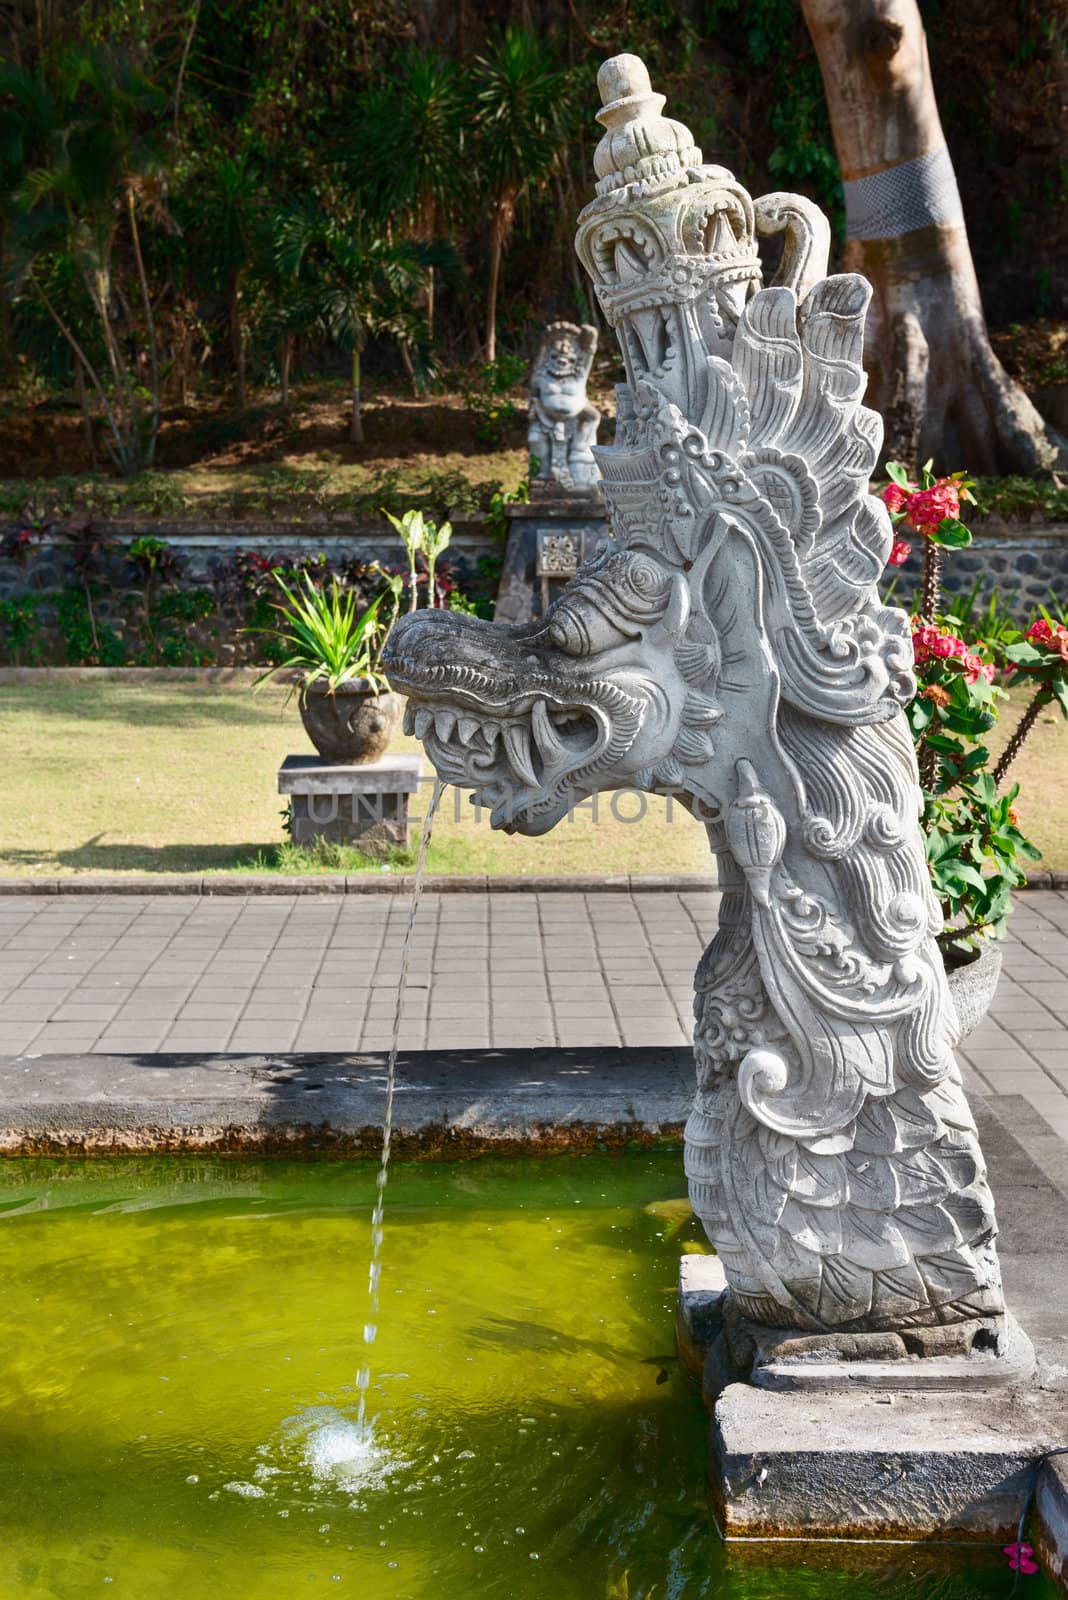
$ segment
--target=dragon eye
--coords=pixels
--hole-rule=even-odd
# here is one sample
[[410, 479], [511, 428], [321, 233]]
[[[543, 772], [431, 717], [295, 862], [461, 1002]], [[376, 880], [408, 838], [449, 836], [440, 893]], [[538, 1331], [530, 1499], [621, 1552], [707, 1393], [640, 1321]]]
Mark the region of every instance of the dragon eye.
[[588, 631], [581, 618], [568, 608], [557, 606], [548, 630], [549, 638], [557, 648], [571, 655], [580, 656], [590, 654], [590, 641]]

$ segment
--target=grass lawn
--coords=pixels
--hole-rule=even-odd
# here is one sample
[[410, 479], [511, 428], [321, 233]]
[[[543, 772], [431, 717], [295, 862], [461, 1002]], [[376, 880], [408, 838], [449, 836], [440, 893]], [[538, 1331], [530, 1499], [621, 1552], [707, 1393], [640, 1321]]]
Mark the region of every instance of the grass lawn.
[[[304, 868], [305, 857], [284, 847], [277, 769], [288, 752], [310, 750], [294, 700], [286, 704], [284, 691], [212, 683], [48, 682], [0, 687], [0, 743], [7, 754], [0, 776], [0, 873], [51, 875], [84, 872], [192, 872]], [[584, 809], [544, 840], [510, 837], [491, 831], [486, 813], [478, 821], [465, 793], [449, 789], [442, 799], [429, 858], [430, 871], [446, 873], [635, 873], [703, 870], [710, 861], [703, 827], [675, 804], [669, 821], [664, 802], [651, 796], [642, 822], [612, 820], [609, 796], [599, 797], [597, 824]], [[357, 871], [366, 865], [353, 851], [319, 869]], [[416, 752], [415, 739], [397, 738], [395, 751]], [[627, 814], [641, 803], [632, 795], [618, 807]], [[428, 782], [423, 801], [412, 809], [421, 818], [432, 789]]]
[[[0, 736], [5, 754], [0, 784], [0, 873], [49, 875], [89, 872], [300, 870], [306, 860], [285, 846], [275, 774], [286, 753], [309, 749], [295, 704], [285, 704], [285, 691], [214, 683], [53, 682], [0, 687]], [[484, 814], [479, 821], [465, 795], [451, 789], [444, 794], [430, 854], [430, 871], [454, 873], [635, 873], [703, 870], [709, 859], [703, 828], [678, 807], [648, 796], [645, 818], [628, 823], [612, 817], [610, 795], [599, 797], [596, 823], [585, 809], [542, 840], [493, 833]], [[1062, 801], [1068, 784], [1068, 739], [1059, 713], [1045, 712], [1014, 770], [1024, 789], [1018, 808], [1024, 826], [1044, 852], [1044, 866], [1068, 869], [1068, 818]], [[325, 861], [319, 870], [361, 870], [362, 860], [349, 851], [341, 861]], [[1015, 707], [1004, 715], [995, 748], [1006, 740], [1015, 722]], [[631, 794], [619, 800], [618, 811], [630, 816], [641, 800]], [[415, 740], [400, 738], [396, 751], [417, 751]]]

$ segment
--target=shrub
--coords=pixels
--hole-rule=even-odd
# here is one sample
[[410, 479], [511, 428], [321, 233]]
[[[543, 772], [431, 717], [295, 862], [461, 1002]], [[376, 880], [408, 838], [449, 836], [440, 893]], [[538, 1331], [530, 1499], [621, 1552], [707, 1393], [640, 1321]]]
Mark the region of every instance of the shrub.
[[[1040, 858], [1040, 852], [1022, 831], [1014, 805], [1020, 786], [1005, 785], [1011, 766], [1043, 707], [1056, 700], [1068, 717], [1068, 631], [1061, 620], [1046, 613], [1023, 633], [1009, 619], [995, 597], [979, 612], [974, 593], [963, 617], [942, 611], [941, 574], [945, 551], [967, 547], [972, 537], [960, 519], [961, 506], [971, 501], [971, 483], [962, 472], [936, 480], [927, 465], [918, 484], [910, 481], [900, 464], [888, 464], [891, 482], [883, 495], [899, 536], [890, 562], [908, 553], [907, 534], [924, 540], [924, 583], [917, 615], [913, 616], [913, 640], [919, 689], [907, 712], [917, 748], [928, 864], [944, 917], [943, 948], [971, 947], [980, 939], [1003, 936], [1013, 888], [1025, 880], [1026, 863]], [[1032, 696], [1002, 756], [994, 763], [983, 740], [996, 723], [1006, 695], [998, 676], [1034, 685]]]

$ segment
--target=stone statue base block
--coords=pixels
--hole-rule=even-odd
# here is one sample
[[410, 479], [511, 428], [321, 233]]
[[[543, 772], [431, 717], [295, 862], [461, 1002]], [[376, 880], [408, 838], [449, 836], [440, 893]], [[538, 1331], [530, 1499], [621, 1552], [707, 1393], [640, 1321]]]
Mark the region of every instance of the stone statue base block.
[[690, 1374], [700, 1379], [711, 1418], [711, 1493], [722, 1533], [727, 1539], [1005, 1537], [1013, 1534], [1035, 1456], [1055, 1446], [1063, 1429], [1063, 1395], [1031, 1387], [1036, 1362], [1031, 1342], [1011, 1316], [916, 1331], [916, 1338], [934, 1354], [916, 1354], [898, 1334], [822, 1335], [757, 1328], [731, 1312], [721, 1263], [715, 1256], [687, 1255], [680, 1261], [677, 1328], [680, 1357]]
[[974, 1320], [945, 1328], [919, 1329], [904, 1338], [896, 1333], [818, 1336], [797, 1332], [761, 1329], [739, 1320], [726, 1336], [732, 1356], [738, 1354], [752, 1384], [763, 1389], [794, 1392], [872, 1390], [899, 1391], [1008, 1388], [1028, 1382], [1036, 1370], [1033, 1346], [1012, 1315]]
[[278, 774], [278, 792], [290, 798], [293, 843], [304, 848], [319, 840], [354, 845], [370, 856], [386, 855], [393, 846], [410, 844], [409, 802], [423, 775], [423, 762], [419, 755], [390, 755], [379, 761], [362, 765], [333, 765], [314, 755], [292, 754], [286, 758]]
[[691, 1255], [681, 1258], [677, 1306], [677, 1330], [680, 1355], [687, 1370], [701, 1381], [709, 1406], [729, 1384], [742, 1380], [762, 1389], [786, 1392], [913, 1391], [1010, 1388], [1030, 1382], [1036, 1366], [1033, 1344], [1010, 1314], [895, 1332], [814, 1334], [802, 1329], [766, 1329], [738, 1316], [731, 1306], [721, 1265], [717, 1257]]
[[506, 507], [509, 532], [494, 614], [495, 622], [521, 625], [542, 616], [555, 595], [580, 564], [592, 557], [599, 542], [611, 534], [600, 491], [581, 493], [556, 491], [535, 496], [533, 485], [531, 502]]
[[873, 1392], [807, 1394], [774, 1392], [735, 1382], [716, 1400], [711, 1431], [711, 1491], [722, 1533], [727, 1539], [802, 1538], [930, 1539], [989, 1538], [1001, 1543], [1013, 1537], [1036, 1458], [1063, 1439], [1064, 1396], [1052, 1392], [956, 1391], [892, 1394]]

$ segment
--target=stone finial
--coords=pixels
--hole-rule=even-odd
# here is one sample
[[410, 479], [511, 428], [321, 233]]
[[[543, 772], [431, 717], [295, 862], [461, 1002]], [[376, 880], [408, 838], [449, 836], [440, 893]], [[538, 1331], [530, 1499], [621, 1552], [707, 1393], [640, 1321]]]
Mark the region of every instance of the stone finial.
[[603, 105], [596, 118], [607, 130], [595, 151], [594, 166], [598, 178], [597, 191], [600, 195], [629, 183], [680, 177], [688, 168], [701, 166], [702, 155], [686, 125], [661, 115], [666, 97], [652, 91], [648, 70], [639, 56], [622, 54], [605, 61], [598, 73], [598, 86]]

